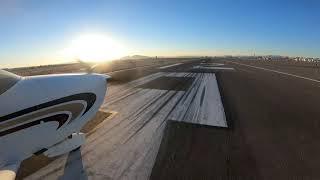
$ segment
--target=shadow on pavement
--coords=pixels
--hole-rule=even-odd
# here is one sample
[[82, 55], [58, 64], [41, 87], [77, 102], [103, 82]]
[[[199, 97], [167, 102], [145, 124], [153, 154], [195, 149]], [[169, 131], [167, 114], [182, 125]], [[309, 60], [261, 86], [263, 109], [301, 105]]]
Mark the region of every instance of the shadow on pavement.
[[69, 180], [74, 179], [83, 180], [87, 180], [88, 178], [85, 170], [83, 165], [81, 152], [80, 148], [77, 148], [69, 153], [66, 164], [64, 170], [64, 174], [58, 179], [63, 180]]

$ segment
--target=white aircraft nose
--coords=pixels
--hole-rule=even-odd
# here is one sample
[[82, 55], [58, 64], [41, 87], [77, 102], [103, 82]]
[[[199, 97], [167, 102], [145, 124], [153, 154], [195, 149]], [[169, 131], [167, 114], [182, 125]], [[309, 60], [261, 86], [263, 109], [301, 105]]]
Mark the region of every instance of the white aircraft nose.
[[[104, 97], [107, 89], [107, 82], [110, 77], [109, 75], [103, 74], [90, 73], [88, 74], [70, 74], [50, 75], [29, 77], [24, 80], [24, 83], [31, 84], [35, 84], [33, 85], [27, 86], [31, 88], [28, 92], [32, 95], [34, 95], [34, 99], [39, 99], [45, 101], [49, 101], [54, 99], [58, 99], [66, 96], [70, 96], [75, 94], [86, 93], [93, 93], [100, 97]], [[35, 93], [34, 87], [39, 86], [39, 93]], [[40, 97], [42, 95], [45, 97]]]
[[[23, 128], [13, 132], [15, 136], [10, 136], [11, 131], [7, 131], [6, 138], [23, 139], [28, 142], [28, 146], [24, 146], [14, 143], [7, 142], [14, 142], [7, 139], [0, 141], [0, 166], [2, 161], [9, 162], [2, 157], [12, 157], [16, 156], [22, 159], [29, 156], [39, 149], [45, 147], [49, 147], [60, 142], [74, 132], [79, 132], [85, 123], [92, 119], [99, 109], [104, 101], [107, 88], [107, 80], [111, 77], [104, 74], [63, 74], [53, 75], [33, 76], [25, 77], [18, 81], [10, 90], [0, 96], [0, 102], [5, 102], [5, 105], [1, 106], [0, 111], [0, 116], [7, 116], [12, 119], [15, 118], [15, 124], [6, 124], [10, 128], [15, 131], [16, 127]], [[27, 123], [28, 127], [24, 128]]]
[[108, 81], [111, 77], [111, 76], [105, 74], [101, 74], [101, 75], [105, 80], [107, 83]]
[[111, 76], [104, 74], [100, 74], [104, 77], [105, 77], [106, 81], [107, 80], [111, 78]]
[[104, 74], [89, 74], [89, 76], [92, 76], [92, 79], [90, 80], [90, 78], [87, 80], [91, 81], [93, 81], [95, 81], [93, 80], [97, 78], [98, 80], [96, 81], [100, 84], [102, 82], [104, 84], [108, 82], [108, 79], [112, 78], [108, 75]]

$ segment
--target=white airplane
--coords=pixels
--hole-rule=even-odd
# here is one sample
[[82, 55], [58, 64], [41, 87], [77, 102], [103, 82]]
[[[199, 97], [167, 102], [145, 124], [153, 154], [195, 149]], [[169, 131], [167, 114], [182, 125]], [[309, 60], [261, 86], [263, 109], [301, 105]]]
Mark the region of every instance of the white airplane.
[[17, 170], [23, 160], [33, 155], [42, 153], [48, 157], [53, 157], [58, 156], [80, 147], [85, 141], [85, 135], [80, 132], [81, 128], [95, 115], [103, 102], [106, 93], [108, 76], [94, 73], [80, 74], [45, 75], [39, 76], [21, 77], [0, 69], [0, 179], [15, 179]]

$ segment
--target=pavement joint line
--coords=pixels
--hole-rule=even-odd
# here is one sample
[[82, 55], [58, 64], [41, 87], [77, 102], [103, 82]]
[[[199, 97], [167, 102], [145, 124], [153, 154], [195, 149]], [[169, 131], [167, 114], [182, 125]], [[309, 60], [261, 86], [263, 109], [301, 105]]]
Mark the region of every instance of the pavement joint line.
[[258, 69], [272, 72], [285, 75], [294, 77], [302, 79], [311, 81], [315, 82], [320, 83], [320, 81], [315, 79], [305, 77], [297, 75], [292, 74], [279, 71], [265, 68], [254, 66], [240, 63], [234, 62], [230, 62], [232, 63], [240, 65], [249, 67]]

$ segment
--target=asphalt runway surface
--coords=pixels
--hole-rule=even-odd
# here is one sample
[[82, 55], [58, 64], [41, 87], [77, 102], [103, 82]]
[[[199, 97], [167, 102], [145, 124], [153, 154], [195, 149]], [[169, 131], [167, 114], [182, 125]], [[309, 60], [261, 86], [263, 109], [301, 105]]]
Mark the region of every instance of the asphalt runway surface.
[[98, 129], [87, 138], [86, 144], [79, 149], [59, 158], [25, 179], [291, 179], [298, 178], [320, 179], [320, 155], [320, 133], [319, 129], [320, 123], [320, 98], [319, 94], [320, 83], [299, 76], [317, 80], [317, 73], [303, 72], [311, 70], [296, 66], [288, 70], [287, 66], [276, 64], [267, 65], [252, 61], [228, 61], [221, 59], [212, 61], [196, 61], [160, 68], [154, 67], [141, 70], [135, 70], [117, 75], [118, 79], [111, 83], [105, 102], [101, 109], [104, 111], [117, 113], [111, 118], [101, 123]]

